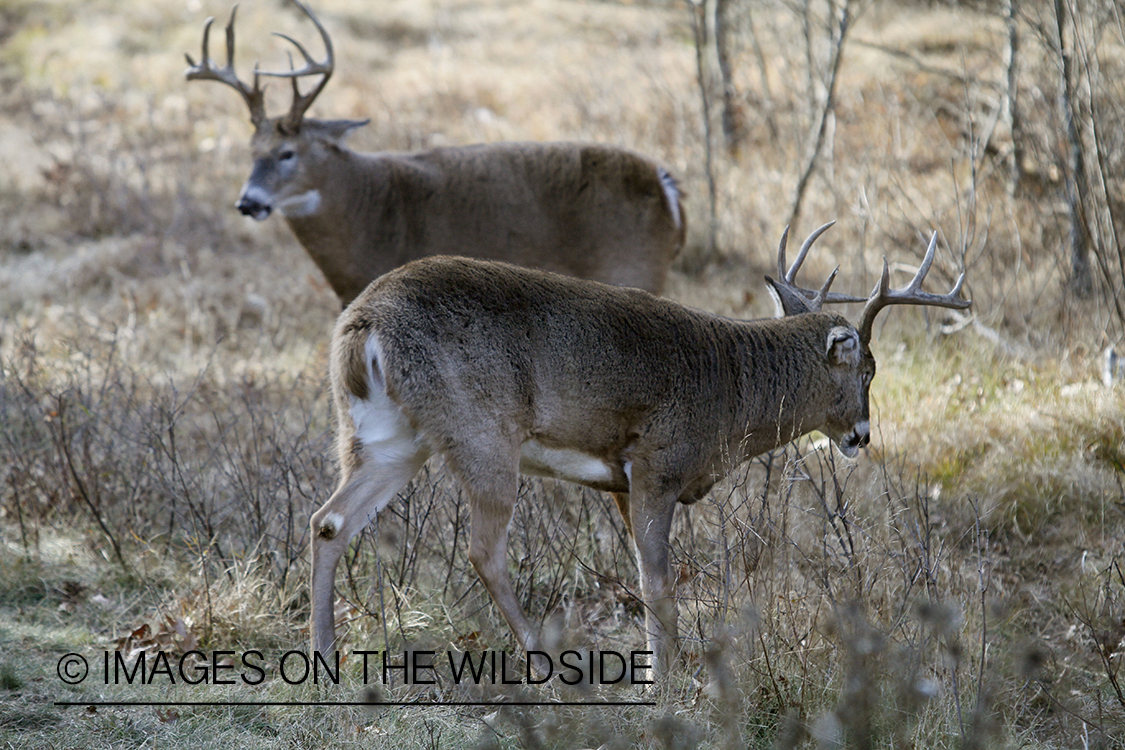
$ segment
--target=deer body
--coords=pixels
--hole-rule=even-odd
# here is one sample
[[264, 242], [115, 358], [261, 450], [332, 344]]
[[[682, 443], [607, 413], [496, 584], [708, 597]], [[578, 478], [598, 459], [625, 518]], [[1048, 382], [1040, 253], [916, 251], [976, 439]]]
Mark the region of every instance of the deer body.
[[[255, 167], [238, 203], [242, 212], [261, 218], [275, 205], [345, 305], [353, 299], [376, 277], [415, 258], [443, 254], [493, 259], [658, 292], [685, 236], [676, 183], [662, 167], [633, 152], [601, 145], [576, 143], [503, 143], [405, 153], [357, 154], [323, 137], [313, 144], [270, 138], [255, 152]], [[294, 150], [301, 164], [286, 175], [276, 154]], [[313, 138], [315, 121], [305, 120], [302, 139]]]
[[[303, 68], [284, 72], [255, 72], [253, 87], [239, 80], [233, 69], [234, 11], [226, 28], [228, 64], [219, 69], [209, 55], [210, 18], [204, 28], [202, 58], [198, 65], [189, 57], [188, 80], [215, 80], [235, 88], [246, 101], [255, 130], [251, 144], [253, 168], [236, 205], [242, 213], [263, 221], [277, 208], [345, 306], [380, 274], [416, 258], [447, 254], [493, 259], [660, 293], [671, 263], [684, 244], [686, 232], [680, 192], [670, 172], [656, 162], [626, 149], [596, 144], [564, 143], [502, 143], [397, 154], [352, 152], [344, 143], [349, 132], [367, 121], [311, 119], [303, 116], [333, 72], [334, 58], [330, 36], [306, 5], [293, 1], [318, 28], [328, 55], [323, 62], [314, 61], [302, 45], [288, 37], [307, 62]], [[267, 117], [259, 75], [290, 77], [294, 83], [291, 112], [277, 117]], [[321, 76], [312, 90], [301, 95], [296, 81], [303, 76]]]
[[506, 532], [516, 498], [518, 472], [550, 476], [613, 492], [636, 545], [650, 650], [667, 659], [677, 630], [668, 539], [675, 503], [694, 503], [719, 479], [745, 459], [817, 428], [827, 433], [851, 456], [868, 440], [868, 388], [875, 364], [852, 326], [842, 316], [815, 313], [765, 321], [737, 321], [709, 315], [648, 294], [495, 263], [453, 258], [433, 258], [412, 263], [377, 279], [341, 316], [334, 338], [330, 376], [336, 405], [341, 484], [313, 519], [313, 648], [328, 652], [334, 641], [332, 584], [336, 564], [350, 539], [400, 491], [432, 453], [441, 453], [471, 499], [471, 561], [524, 649], [540, 649], [539, 638], [514, 597], [506, 568]]

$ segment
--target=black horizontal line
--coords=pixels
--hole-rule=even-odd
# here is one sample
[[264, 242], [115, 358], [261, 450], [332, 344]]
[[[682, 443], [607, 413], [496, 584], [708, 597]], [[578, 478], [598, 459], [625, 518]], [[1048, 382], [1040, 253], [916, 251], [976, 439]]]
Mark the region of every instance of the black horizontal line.
[[215, 701], [88, 701], [68, 702], [56, 701], [53, 705], [58, 707], [81, 706], [122, 707], [184, 707], [209, 706], [369, 706], [469, 707], [534, 706], [538, 707], [557, 706], [656, 706], [655, 701], [509, 701], [499, 702], [477, 701], [421, 702], [413, 701], [280, 701], [259, 701], [237, 702]]

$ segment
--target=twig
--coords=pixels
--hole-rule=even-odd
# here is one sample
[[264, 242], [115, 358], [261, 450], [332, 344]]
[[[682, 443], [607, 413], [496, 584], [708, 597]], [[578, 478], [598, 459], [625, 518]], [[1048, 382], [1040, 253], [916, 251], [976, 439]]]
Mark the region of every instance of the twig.
[[[829, 118], [834, 114], [835, 104], [835, 91], [844, 45], [850, 26], [850, 16], [851, 4], [850, 0], [844, 0], [837, 26], [837, 33], [831, 41], [830, 73], [826, 86], [826, 96], [817, 116], [811, 148], [795, 190], [793, 204], [788, 218], [784, 225], [795, 227], [799, 220], [803, 200], [811, 175], [815, 169], [824, 145]], [[811, 45], [811, 38], [806, 41]]]

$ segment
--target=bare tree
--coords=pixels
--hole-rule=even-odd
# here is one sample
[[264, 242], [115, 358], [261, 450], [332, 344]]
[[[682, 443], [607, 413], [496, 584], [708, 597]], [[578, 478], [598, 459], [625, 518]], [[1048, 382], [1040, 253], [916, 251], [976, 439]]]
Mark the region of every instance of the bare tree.
[[721, 121], [726, 150], [732, 154], [736, 153], [744, 132], [740, 108], [737, 102], [738, 96], [733, 79], [732, 52], [731, 48], [735, 37], [735, 26], [733, 14], [733, 3], [729, 0], [715, 0], [714, 20], [715, 30], [715, 45], [720, 81], [720, 93], [722, 102]]
[[717, 212], [717, 190], [716, 186], [713, 141], [712, 114], [713, 108], [711, 75], [709, 71], [709, 56], [713, 37], [708, 17], [708, 0], [692, 0], [688, 7], [691, 13], [693, 36], [696, 56], [697, 82], [701, 98], [702, 120], [704, 132], [705, 162], [705, 171], [708, 188], [708, 202], [709, 218], [706, 247], [699, 261], [701, 266], [714, 259], [717, 254], [718, 217]]
[[1018, 194], [1022, 178], [1023, 162], [1022, 123], [1018, 97], [1018, 76], [1020, 59], [1019, 0], [1005, 0], [1005, 17], [1008, 35], [1008, 41], [1006, 53], [1006, 67], [1005, 114], [1008, 120], [1012, 141], [1012, 148], [1010, 156], [1009, 193], [1014, 196]]
[[[829, 57], [826, 76], [823, 82], [825, 92], [822, 102], [815, 112], [803, 166], [795, 190], [787, 225], [795, 226], [799, 221], [804, 196], [810, 179], [816, 167], [825, 143], [828, 126], [835, 114], [835, 90], [845, 42], [855, 9], [851, 0], [845, 0], [842, 4], [834, 0], [829, 0], [829, 10], [827, 17], [829, 36]], [[812, 27], [810, 0], [805, 0], [806, 36], [810, 86], [810, 101], [813, 100], [814, 79], [816, 65], [813, 58], [814, 33]]]
[[1080, 299], [1092, 296], [1093, 284], [1087, 239], [1087, 233], [1083, 208], [1086, 203], [1087, 183], [1085, 175], [1085, 159], [1083, 147], [1076, 120], [1072, 67], [1072, 52], [1067, 43], [1068, 8], [1065, 0], [1055, 0], [1054, 4], [1060, 77], [1060, 107], [1064, 125], [1069, 156], [1066, 161], [1066, 194], [1070, 225], [1070, 251], [1071, 269], [1070, 288]]

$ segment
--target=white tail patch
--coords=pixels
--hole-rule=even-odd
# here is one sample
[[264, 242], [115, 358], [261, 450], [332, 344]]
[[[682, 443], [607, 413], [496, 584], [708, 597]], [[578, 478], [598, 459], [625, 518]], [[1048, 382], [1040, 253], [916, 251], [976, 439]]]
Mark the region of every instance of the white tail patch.
[[376, 335], [371, 334], [365, 344], [365, 359], [367, 395], [364, 399], [351, 394], [349, 414], [353, 423], [355, 438], [363, 445], [365, 458], [374, 457], [381, 461], [398, 459], [416, 454], [419, 437], [398, 405], [393, 402], [387, 394], [381, 372], [382, 348]]
[[659, 167], [658, 172], [658, 177], [665, 194], [674, 223], [677, 229], [682, 227], [682, 220], [680, 204], [680, 193], [674, 177], [665, 169]]

